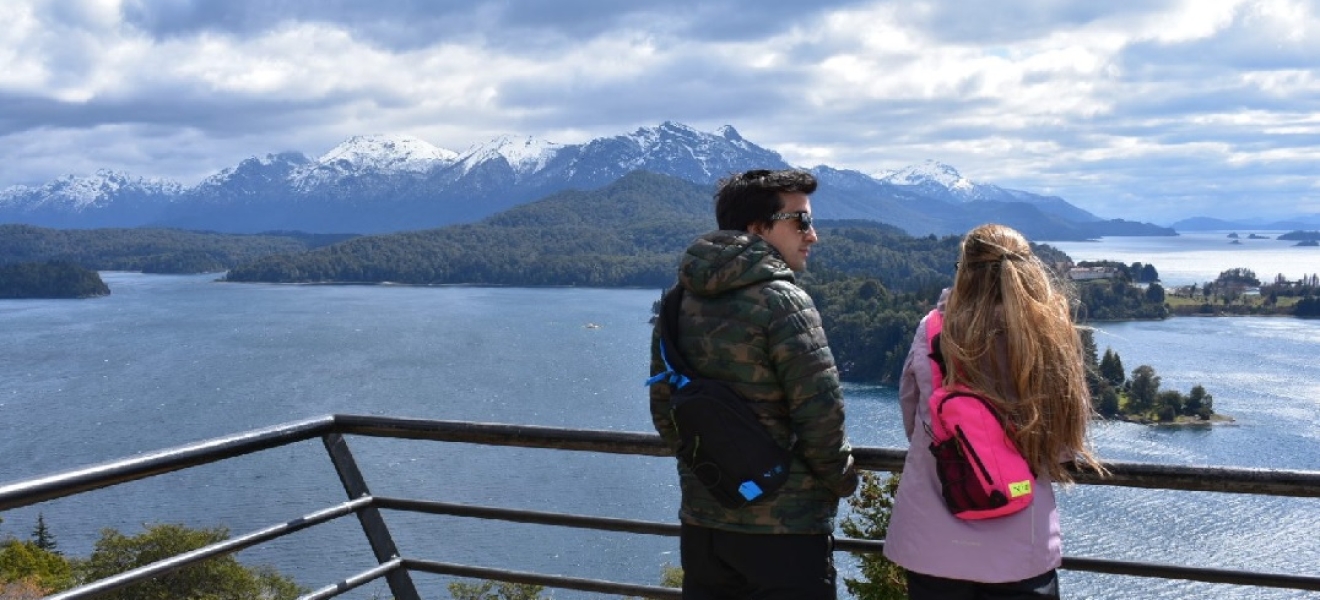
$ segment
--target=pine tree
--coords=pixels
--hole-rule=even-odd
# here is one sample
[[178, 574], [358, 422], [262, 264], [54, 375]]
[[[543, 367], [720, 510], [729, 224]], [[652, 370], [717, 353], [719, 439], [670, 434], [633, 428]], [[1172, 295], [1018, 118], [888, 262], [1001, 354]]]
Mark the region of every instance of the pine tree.
[[[883, 479], [873, 472], [863, 471], [857, 493], [847, 501], [853, 512], [841, 522], [841, 528], [845, 535], [857, 539], [881, 540], [886, 537], [899, 480], [899, 474], [893, 474]], [[846, 590], [860, 600], [902, 600], [906, 598], [906, 580], [902, 568], [878, 553], [857, 553], [862, 577], [858, 579], [844, 578]]]
[[44, 515], [39, 513], [37, 521], [31, 536], [32, 540], [38, 548], [56, 554], [62, 554], [58, 549], [58, 545], [53, 534], [44, 522]]
[[1127, 379], [1126, 374], [1121, 359], [1118, 354], [1111, 349], [1107, 348], [1100, 362], [1099, 368], [1102, 376], [1114, 387], [1121, 387]]

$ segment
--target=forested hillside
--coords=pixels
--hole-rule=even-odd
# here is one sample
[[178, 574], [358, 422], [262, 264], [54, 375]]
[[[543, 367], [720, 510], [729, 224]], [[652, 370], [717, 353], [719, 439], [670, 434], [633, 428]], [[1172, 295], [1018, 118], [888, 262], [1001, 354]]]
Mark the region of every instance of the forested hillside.
[[[225, 279], [236, 282], [331, 283], [390, 282], [416, 284], [458, 284], [630, 286], [664, 287], [672, 283], [679, 253], [697, 236], [714, 228], [712, 187], [693, 184], [677, 178], [637, 171], [599, 190], [565, 192], [503, 212], [474, 224], [392, 234], [366, 236], [309, 252], [267, 256], [231, 269]], [[872, 221], [817, 221], [820, 242], [813, 249], [810, 272], [824, 276], [869, 276], [883, 280], [888, 288], [903, 292], [938, 289], [952, 276], [958, 237], [912, 237], [894, 227]], [[1050, 260], [1066, 260], [1062, 253], [1049, 249]]]
[[[226, 280], [240, 282], [389, 282], [419, 284], [575, 285], [665, 287], [672, 284], [679, 255], [696, 236], [715, 228], [711, 189], [667, 176], [636, 172], [603, 189], [586, 192], [566, 192], [504, 212], [476, 224], [402, 233], [362, 237], [310, 252], [265, 257], [229, 270]], [[893, 227], [869, 221], [819, 221], [820, 241], [814, 248], [810, 271], [831, 278], [853, 275], [873, 276], [902, 291], [938, 289], [951, 275], [957, 251], [956, 236], [914, 238]]]
[[638, 171], [603, 189], [587, 192], [563, 192], [534, 203], [520, 206], [477, 223], [420, 231], [362, 237], [311, 252], [267, 257], [231, 269], [225, 279], [238, 282], [388, 282], [415, 284], [449, 284], [625, 286], [660, 287], [671, 283], [678, 254], [698, 233], [714, 228], [709, 189], [675, 178]]
[[23, 225], [0, 225], [0, 264], [48, 261], [69, 262], [95, 271], [138, 271], [152, 273], [186, 273], [219, 272], [238, 264], [271, 254], [300, 252], [347, 239], [350, 235], [310, 234], [295, 232], [274, 232], [258, 235], [226, 234], [165, 229], [53, 229]]
[[27, 263], [0, 264], [0, 299], [20, 299], [41, 298], [45, 299], [86, 298], [109, 295], [110, 291], [108, 287], [96, 272], [68, 262], [31, 262]]

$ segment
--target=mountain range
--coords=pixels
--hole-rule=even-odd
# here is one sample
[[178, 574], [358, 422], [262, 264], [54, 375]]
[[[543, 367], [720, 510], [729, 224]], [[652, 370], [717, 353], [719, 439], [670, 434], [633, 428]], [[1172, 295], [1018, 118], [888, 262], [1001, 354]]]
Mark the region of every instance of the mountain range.
[[[239, 233], [290, 230], [318, 233], [380, 233], [424, 229], [471, 222], [562, 191], [598, 189], [638, 169], [709, 186], [731, 173], [753, 168], [793, 168], [777, 153], [746, 140], [730, 125], [705, 133], [679, 123], [667, 122], [626, 134], [598, 138], [582, 144], [562, 145], [527, 137], [502, 136], [460, 153], [437, 147], [415, 137], [378, 135], [351, 137], [317, 159], [292, 151], [249, 158], [194, 185], [103, 170], [91, 176], [65, 176], [38, 187], [16, 186], [0, 191], [0, 223], [19, 223], [58, 228], [161, 227]], [[1176, 235], [1172, 229], [1117, 219], [1103, 219], [1060, 198], [972, 182], [948, 165], [928, 160], [894, 172], [873, 175], [821, 165], [809, 168], [822, 183], [812, 202], [818, 218], [873, 220], [893, 225], [915, 236], [958, 234], [986, 221], [1005, 222], [1037, 240], [1089, 239], [1106, 235]]]

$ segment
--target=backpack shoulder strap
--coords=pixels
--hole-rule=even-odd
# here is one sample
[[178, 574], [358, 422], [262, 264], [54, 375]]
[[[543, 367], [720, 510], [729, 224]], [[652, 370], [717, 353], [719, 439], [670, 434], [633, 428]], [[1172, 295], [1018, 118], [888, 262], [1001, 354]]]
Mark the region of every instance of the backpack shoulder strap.
[[940, 347], [940, 340], [943, 322], [942, 314], [936, 309], [930, 312], [925, 321], [925, 333], [928, 344], [928, 358], [930, 369], [931, 394], [927, 399], [931, 422], [925, 427], [933, 439], [947, 439], [950, 433], [945, 426], [941, 417], [941, 408], [945, 399], [949, 397], [949, 393], [944, 387], [944, 365], [943, 357]]
[[940, 346], [940, 337], [943, 323], [942, 314], [938, 309], [934, 309], [927, 315], [925, 332], [927, 341], [933, 381], [933, 388], [937, 388], [942, 385], [945, 368], [943, 357]]
[[652, 377], [646, 381], [647, 387], [664, 380], [677, 388], [682, 387], [690, 381], [688, 374], [692, 372], [682, 355], [677, 349], [678, 327], [683, 291], [682, 285], [676, 285], [663, 296], [660, 312], [657, 318], [657, 325], [660, 336], [660, 349], [661, 357], [668, 370]]
[[679, 322], [681, 314], [681, 307], [684, 291], [682, 285], [675, 285], [664, 297], [659, 318], [662, 352], [667, 363], [672, 369], [683, 375], [690, 375], [692, 371], [677, 347], [677, 341], [679, 337]]

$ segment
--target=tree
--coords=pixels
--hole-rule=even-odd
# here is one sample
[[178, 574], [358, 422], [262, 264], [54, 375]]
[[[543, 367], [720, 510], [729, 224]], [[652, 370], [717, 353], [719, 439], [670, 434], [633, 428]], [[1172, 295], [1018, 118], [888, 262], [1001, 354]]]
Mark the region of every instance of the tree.
[[1105, 388], [1111, 387], [1099, 372], [1099, 362], [1093, 329], [1088, 327], [1078, 327], [1077, 330], [1082, 343], [1084, 368], [1088, 390], [1093, 398], [1099, 398]]
[[1123, 385], [1126, 380], [1126, 374], [1120, 356], [1110, 348], [1107, 348], [1100, 362], [1099, 368], [1102, 376], [1110, 385], [1118, 387]]
[[1160, 377], [1156, 375], [1154, 369], [1148, 365], [1142, 365], [1133, 370], [1129, 393], [1129, 398], [1132, 403], [1131, 409], [1135, 412], [1148, 410], [1155, 407], [1159, 391]]
[[0, 543], [0, 583], [17, 583], [26, 582], [48, 593], [59, 591], [72, 587], [74, 579], [72, 566], [63, 556], [41, 548], [34, 542], [10, 539]]
[[[891, 475], [883, 480], [873, 472], [864, 471], [856, 494], [847, 500], [852, 512], [841, 524], [842, 531], [850, 538], [878, 540], [886, 537], [895, 495], [900, 478], [898, 474]], [[860, 600], [902, 600], [906, 598], [906, 579], [902, 569], [878, 553], [857, 554], [861, 563], [862, 579], [844, 578], [846, 589]]]
[[452, 582], [447, 585], [451, 597], [457, 600], [541, 600], [544, 587], [538, 585], [501, 582], [490, 580], [485, 580], [479, 583]]
[[1293, 314], [1298, 317], [1316, 317], [1320, 316], [1320, 297], [1306, 296], [1297, 302], [1294, 306], [1294, 310]]
[[1200, 416], [1202, 408], [1207, 407], [1212, 399], [1203, 386], [1199, 385], [1195, 385], [1191, 389], [1184, 403], [1182, 414], [1189, 416]]
[[1160, 420], [1170, 422], [1174, 420], [1177, 415], [1182, 414], [1185, 398], [1178, 390], [1161, 391], [1157, 396], [1157, 409]]
[[1245, 268], [1234, 268], [1228, 270], [1222, 271], [1216, 279], [1216, 283], [1240, 288], [1251, 287], [1258, 287], [1262, 284], [1257, 277], [1253, 270]]
[[1212, 395], [1208, 394], [1201, 385], [1196, 385], [1191, 390], [1184, 408], [1185, 413], [1189, 415], [1195, 415], [1204, 420], [1208, 419], [1214, 414], [1213, 407], [1213, 399]]
[[1118, 414], [1120, 409], [1119, 395], [1113, 387], [1109, 386], [1105, 386], [1100, 394], [1096, 409], [1099, 414], [1104, 417], [1112, 417]]
[[1143, 282], [1155, 282], [1159, 280], [1159, 275], [1156, 269], [1153, 265], [1148, 263], [1142, 268], [1139, 280]]
[[[292, 581], [266, 567], [249, 568], [242, 565], [231, 554], [213, 558], [103, 595], [98, 598], [117, 600], [291, 600], [306, 592]], [[78, 564], [77, 575], [81, 581], [99, 580], [170, 557], [229, 539], [228, 530], [223, 527], [191, 529], [180, 524], [149, 525], [143, 533], [128, 537], [113, 529], [103, 529], [90, 557]]]
[[863, 300], [870, 300], [885, 291], [882, 285], [877, 281], [869, 279], [863, 283], [859, 289], [859, 297]]
[[31, 537], [34, 543], [41, 549], [57, 554], [61, 554], [57, 548], [57, 543], [53, 535], [49, 530], [44, 521], [44, 515], [39, 513], [38, 518]]
[[1165, 290], [1159, 283], [1150, 283], [1146, 290], [1146, 299], [1153, 303], [1161, 303], [1165, 302]]
[[1089, 369], [1095, 369], [1098, 365], [1097, 347], [1094, 340], [1094, 330], [1089, 327], [1078, 327], [1077, 329], [1082, 346], [1084, 364]]

